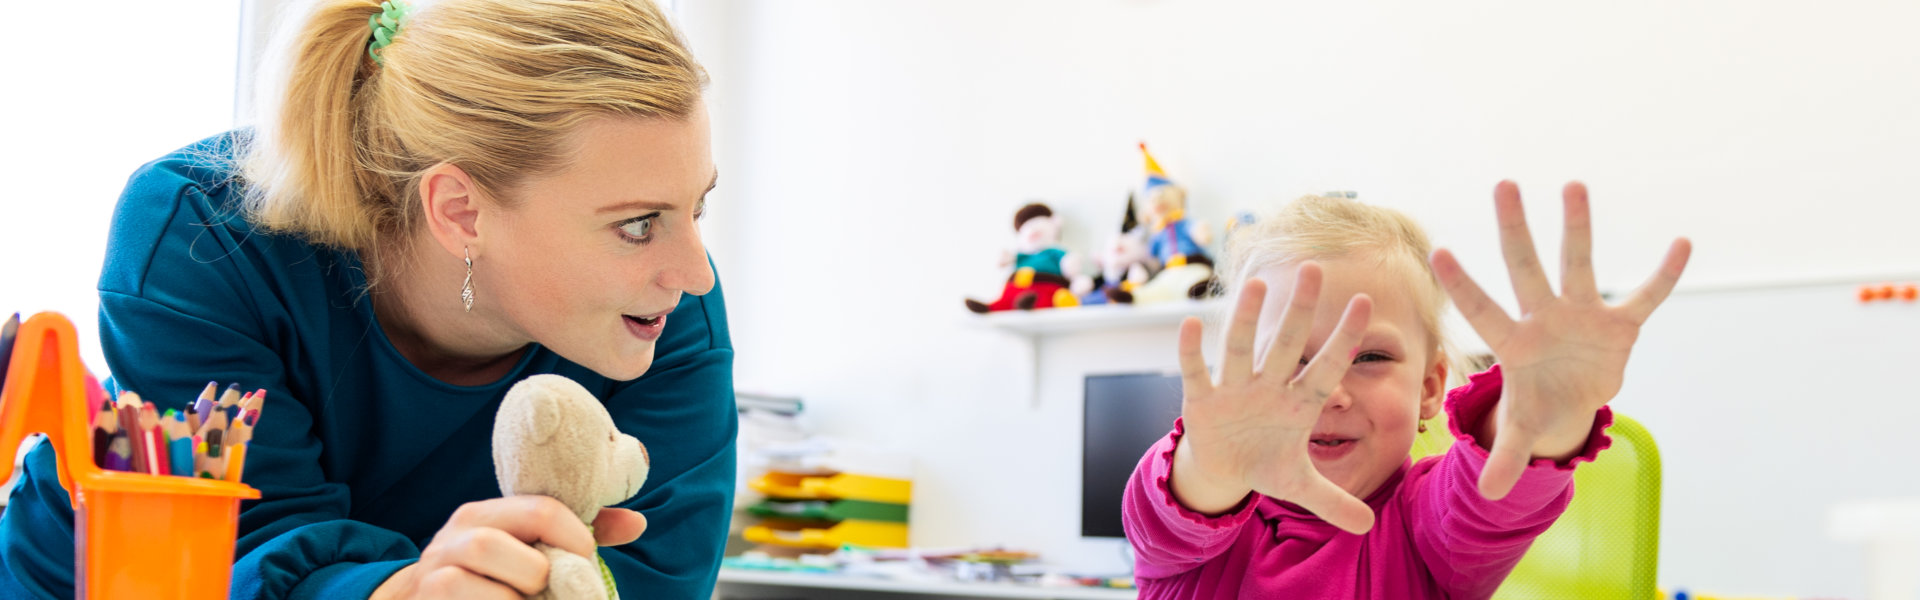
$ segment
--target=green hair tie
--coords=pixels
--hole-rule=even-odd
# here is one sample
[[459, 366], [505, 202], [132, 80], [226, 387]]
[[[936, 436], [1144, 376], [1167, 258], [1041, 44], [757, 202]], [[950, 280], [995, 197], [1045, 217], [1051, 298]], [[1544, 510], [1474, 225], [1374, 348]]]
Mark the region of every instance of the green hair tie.
[[372, 31], [372, 40], [368, 47], [369, 56], [378, 64], [384, 65], [384, 61], [379, 51], [392, 44], [394, 39], [400, 32], [403, 23], [410, 10], [405, 4], [399, 4], [389, 1], [381, 2], [381, 12], [369, 17], [369, 25]]

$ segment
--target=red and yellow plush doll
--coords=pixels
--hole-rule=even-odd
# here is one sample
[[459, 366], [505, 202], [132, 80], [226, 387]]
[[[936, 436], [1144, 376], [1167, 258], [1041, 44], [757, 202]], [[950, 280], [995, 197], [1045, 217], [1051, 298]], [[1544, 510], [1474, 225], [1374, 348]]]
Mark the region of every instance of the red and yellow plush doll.
[[967, 299], [966, 304], [970, 311], [981, 313], [1010, 310], [1078, 306], [1078, 300], [1070, 290], [1070, 281], [1078, 272], [1078, 256], [1059, 246], [1060, 222], [1046, 204], [1032, 203], [1017, 210], [1014, 221], [1016, 243], [1013, 251], [1003, 253], [1000, 266], [1013, 268], [999, 298], [990, 303]]

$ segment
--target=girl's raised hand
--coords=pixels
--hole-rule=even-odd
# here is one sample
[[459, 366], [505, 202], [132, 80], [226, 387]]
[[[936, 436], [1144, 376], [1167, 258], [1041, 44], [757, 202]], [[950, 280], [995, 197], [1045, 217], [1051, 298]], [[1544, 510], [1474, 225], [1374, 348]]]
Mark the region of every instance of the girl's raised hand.
[[[1325, 403], [1339, 386], [1370, 317], [1371, 299], [1358, 294], [1349, 301], [1341, 321], [1308, 365], [1298, 368], [1311, 332], [1322, 279], [1318, 264], [1302, 263], [1278, 332], [1256, 370], [1255, 336], [1267, 286], [1260, 278], [1248, 281], [1239, 297], [1228, 329], [1223, 361], [1217, 381], [1210, 376], [1201, 352], [1202, 324], [1190, 316], [1181, 326], [1179, 349], [1184, 391], [1183, 414], [1185, 433], [1176, 450], [1173, 483], [1176, 495], [1200, 512], [1229, 508], [1253, 491], [1299, 505], [1343, 530], [1360, 534], [1370, 529], [1375, 518], [1367, 505], [1318, 473], [1309, 456], [1310, 437]], [[1189, 496], [1207, 498], [1200, 509]]]
[[1563, 189], [1565, 217], [1560, 295], [1556, 296], [1537, 257], [1516, 184], [1505, 180], [1496, 187], [1495, 198], [1503, 252], [1519, 304], [1521, 318], [1514, 320], [1473, 281], [1447, 249], [1436, 250], [1430, 260], [1442, 285], [1502, 365], [1504, 383], [1497, 413], [1481, 435], [1492, 435], [1490, 454], [1478, 484], [1481, 495], [1492, 500], [1505, 497], [1533, 457], [1567, 459], [1584, 449], [1596, 412], [1620, 391], [1627, 359], [1643, 323], [1671, 292], [1690, 255], [1690, 241], [1676, 238], [1657, 273], [1619, 304], [1607, 305], [1597, 290], [1591, 259], [1591, 230], [1587, 189], [1576, 181]]

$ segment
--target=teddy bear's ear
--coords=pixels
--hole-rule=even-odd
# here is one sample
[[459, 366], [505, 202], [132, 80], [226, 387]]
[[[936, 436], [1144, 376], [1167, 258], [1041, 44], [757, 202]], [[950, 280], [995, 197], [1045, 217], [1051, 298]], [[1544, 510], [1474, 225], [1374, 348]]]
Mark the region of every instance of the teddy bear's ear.
[[561, 415], [559, 406], [560, 398], [546, 394], [537, 394], [530, 398], [529, 406], [531, 419], [528, 424], [529, 440], [535, 444], [544, 444], [554, 437], [560, 428]]
[[554, 437], [563, 425], [561, 403], [567, 393], [584, 393], [576, 390], [578, 384], [558, 375], [536, 375], [520, 382], [510, 389], [501, 411], [502, 422], [498, 426], [523, 431], [522, 442], [535, 445], [544, 444]]

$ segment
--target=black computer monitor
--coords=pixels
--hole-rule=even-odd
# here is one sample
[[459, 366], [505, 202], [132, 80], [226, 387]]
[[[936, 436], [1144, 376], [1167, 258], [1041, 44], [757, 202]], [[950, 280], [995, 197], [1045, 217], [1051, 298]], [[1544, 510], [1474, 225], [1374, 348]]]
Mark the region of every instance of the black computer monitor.
[[1157, 441], [1169, 433], [1181, 410], [1181, 382], [1177, 373], [1133, 373], [1087, 376], [1085, 380], [1081, 506], [1081, 536], [1086, 537], [1124, 538], [1121, 513], [1122, 496], [1133, 470], [1147, 450]]

